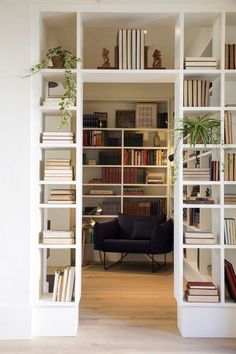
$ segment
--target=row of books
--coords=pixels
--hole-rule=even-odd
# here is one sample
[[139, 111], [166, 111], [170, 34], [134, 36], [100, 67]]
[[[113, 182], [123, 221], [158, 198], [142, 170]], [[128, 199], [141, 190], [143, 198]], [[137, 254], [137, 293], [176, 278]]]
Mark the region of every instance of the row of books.
[[192, 180], [199, 181], [209, 181], [210, 179], [210, 168], [183, 168], [183, 180], [186, 181]]
[[117, 184], [121, 183], [121, 168], [117, 167], [102, 167], [102, 183], [117, 183]]
[[166, 204], [166, 199], [160, 199], [153, 201], [148, 200], [136, 201], [124, 201], [123, 208], [123, 213], [126, 215], [147, 216], [151, 216], [163, 214], [166, 214], [166, 209], [167, 211]]
[[225, 144], [233, 144], [233, 138], [232, 121], [232, 113], [230, 112], [225, 112], [224, 117], [224, 140]]
[[194, 70], [206, 70], [217, 69], [217, 62], [216, 58], [212, 57], [186, 57], [185, 60], [185, 69]]
[[206, 282], [188, 281], [186, 285], [185, 294], [185, 300], [188, 302], [212, 303], [218, 303], [219, 301], [219, 293], [217, 287], [211, 282]]
[[125, 149], [123, 153], [123, 163], [126, 165], [160, 165], [165, 166], [167, 163], [167, 159], [166, 150], [159, 150], [161, 149], [155, 150], [150, 150], [144, 149], [140, 150], [130, 149]]
[[95, 112], [92, 114], [83, 114], [83, 127], [86, 128], [107, 128], [107, 123], [108, 113], [106, 112]]
[[47, 131], [42, 133], [41, 140], [42, 143], [53, 144], [69, 144], [74, 143], [74, 133], [72, 132], [63, 132], [53, 131], [51, 132]]
[[50, 245], [61, 244], [74, 244], [75, 242], [75, 235], [73, 231], [69, 231], [63, 230], [65, 231], [53, 230], [44, 230], [46, 231], [42, 231], [40, 241], [42, 242], [41, 243]]
[[140, 187], [124, 187], [123, 194], [125, 195], [129, 195], [133, 196], [131, 195], [135, 196], [140, 195], [140, 196], [144, 195], [144, 189]]
[[236, 179], [236, 153], [227, 153], [225, 154], [224, 167], [224, 180], [227, 181], [235, 181]]
[[76, 190], [74, 189], [51, 189], [50, 191], [50, 195], [48, 199], [48, 203], [51, 204], [74, 204], [76, 200]]
[[124, 145], [127, 146], [138, 146], [142, 147], [143, 145], [143, 133], [131, 133], [125, 132], [124, 139]]
[[124, 171], [124, 183], [133, 184], [145, 184], [146, 182], [146, 169], [144, 168], [125, 168]]
[[110, 200], [108, 201], [103, 201], [102, 204], [102, 214], [105, 215], [116, 215], [121, 212], [121, 208], [120, 201], [115, 200], [110, 201]]
[[54, 282], [53, 289], [52, 301], [67, 302], [68, 302], [72, 301], [75, 283], [75, 267], [71, 266], [72, 267], [69, 266], [62, 269], [57, 269], [55, 272]]
[[84, 131], [83, 134], [83, 146], [102, 146], [106, 145], [105, 140], [105, 132], [100, 130], [92, 130], [90, 131]]
[[145, 69], [145, 53], [144, 49], [145, 43], [145, 30], [141, 29], [119, 29], [117, 35], [118, 57], [118, 61], [119, 69]]
[[56, 180], [54, 181], [63, 180], [61, 181], [66, 180], [70, 181], [73, 180], [73, 168], [71, 165], [71, 160], [69, 159], [55, 158], [49, 158], [45, 161], [44, 172], [44, 180]]
[[226, 44], [225, 47], [225, 69], [236, 69], [236, 45], [234, 44]]
[[199, 245], [206, 244], [215, 244], [215, 236], [211, 232], [195, 231], [186, 231], [184, 235], [184, 243], [187, 244]]
[[187, 107], [204, 107], [209, 106], [209, 102], [210, 90], [211, 84], [209, 80], [197, 80], [193, 79], [195, 80], [184, 80], [184, 106]]
[[121, 163], [121, 152], [119, 151], [99, 151], [98, 157], [98, 161], [99, 165], [120, 165]]
[[232, 244], [236, 244], [236, 222], [234, 218], [225, 218], [224, 221], [224, 243], [227, 245]]

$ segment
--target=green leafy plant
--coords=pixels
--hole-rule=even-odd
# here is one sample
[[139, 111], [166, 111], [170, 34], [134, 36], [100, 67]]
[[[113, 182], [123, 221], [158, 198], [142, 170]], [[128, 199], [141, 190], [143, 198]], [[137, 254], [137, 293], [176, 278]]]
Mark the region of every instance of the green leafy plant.
[[57, 67], [52, 64], [55, 58], [61, 62], [58, 67], [63, 67], [65, 74], [65, 91], [59, 103], [59, 109], [62, 113], [62, 119], [60, 124], [58, 128], [68, 124], [72, 116], [72, 112], [70, 111], [70, 107], [75, 105], [76, 101], [76, 82], [73, 76], [72, 69], [76, 64], [76, 63], [81, 61], [80, 59], [72, 54], [70, 50], [64, 49], [60, 46], [56, 47], [48, 50], [44, 58], [37, 64], [33, 65], [30, 69], [30, 73], [23, 77], [29, 77], [41, 71], [42, 69], [52, 67]]

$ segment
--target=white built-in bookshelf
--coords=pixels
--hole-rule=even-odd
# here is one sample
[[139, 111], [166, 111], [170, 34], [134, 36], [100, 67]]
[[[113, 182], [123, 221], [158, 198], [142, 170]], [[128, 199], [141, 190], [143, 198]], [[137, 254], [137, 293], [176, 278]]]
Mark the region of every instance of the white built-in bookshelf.
[[[234, 93], [236, 86], [236, 69], [225, 69], [225, 44], [233, 43], [236, 33], [236, 13], [178, 13], [144, 12], [140, 14], [130, 13], [128, 17], [112, 9], [112, 21], [108, 21], [108, 13], [92, 11], [84, 7], [65, 5], [59, 9], [45, 5], [39, 8], [35, 6], [33, 13], [32, 54], [32, 64], [38, 62], [47, 49], [60, 45], [71, 50], [83, 60], [72, 72], [77, 81], [78, 94], [76, 107], [71, 107], [73, 118], [64, 131], [75, 133], [75, 142], [63, 146], [41, 143], [40, 136], [41, 132], [56, 130], [61, 117], [57, 107], [41, 105], [45, 98], [45, 83], [51, 80], [63, 80], [63, 69], [45, 69], [32, 79], [32, 257], [32, 277], [33, 335], [75, 335], [78, 327], [78, 313], [81, 291], [81, 264], [82, 222], [91, 217], [83, 214], [84, 206], [91, 207], [114, 198], [120, 203], [120, 210], [124, 211], [124, 201], [137, 197], [124, 195], [124, 170], [135, 166], [125, 166], [123, 162], [124, 150], [140, 148], [125, 146], [124, 139], [126, 132], [140, 132], [147, 137], [145, 149], [150, 151], [154, 149], [151, 136], [157, 128], [146, 131], [141, 128], [115, 128], [115, 111], [121, 109], [129, 109], [137, 103], [150, 102], [159, 105], [165, 104], [168, 109], [169, 122], [167, 131], [158, 130], [165, 143], [160, 148], [166, 149], [168, 154], [173, 152], [170, 130], [174, 124], [178, 128], [179, 118], [196, 116], [200, 114], [209, 113], [221, 121], [222, 140], [224, 135], [224, 112], [231, 111], [234, 123], [236, 114]], [[224, 244], [224, 218], [235, 218], [236, 205], [224, 205], [224, 193], [234, 193], [236, 181], [224, 181], [224, 172], [221, 164], [220, 181], [183, 181], [183, 151], [185, 151], [185, 163], [190, 168], [194, 166], [195, 160], [191, 154], [192, 146], [180, 143], [175, 155], [178, 166], [175, 183], [171, 184], [168, 161], [166, 166], [137, 166], [140, 168], [163, 171], [165, 178], [163, 184], [156, 186], [143, 183], [132, 183], [132, 187], [144, 188], [145, 198], [165, 198], [167, 202], [167, 213], [174, 216], [175, 227], [174, 250], [174, 284], [178, 313], [178, 327], [183, 336], [201, 336], [231, 337], [235, 336], [236, 304], [229, 299], [225, 286], [224, 259], [229, 260], [236, 268], [235, 255], [235, 245]], [[110, 51], [110, 62], [114, 61], [113, 53], [116, 43], [117, 32], [119, 28], [140, 28], [140, 20], [147, 31], [146, 44], [149, 48], [149, 68], [152, 63], [152, 50], [156, 48], [161, 50], [164, 70], [140, 70], [96, 69], [102, 62], [102, 48], [107, 47]], [[52, 294], [48, 290], [50, 276], [54, 274], [55, 268], [75, 266], [75, 292], [72, 301], [52, 301]], [[189, 303], [184, 300], [184, 290], [185, 282], [191, 280], [212, 280], [219, 290], [220, 303]], [[209, 106], [204, 107], [183, 107], [184, 80], [209, 80], [212, 84]], [[63, 158], [71, 161], [74, 168], [74, 180], [43, 180], [44, 161], [51, 158]], [[106, 183], [106, 188], [113, 190], [116, 194], [109, 197], [100, 196], [95, 200], [88, 194], [91, 188], [104, 188], [104, 183], [91, 184], [92, 178], [101, 178], [101, 170], [105, 167], [119, 168], [121, 172], [120, 182]], [[40, 242], [40, 233], [48, 228], [48, 220], [51, 220], [51, 228], [71, 230], [75, 232], [75, 243], [70, 245], [45, 245]], [[83, 146], [83, 133], [92, 130], [100, 130], [120, 137], [120, 146]], [[212, 231], [216, 236], [216, 243], [212, 245], [187, 245], [183, 243], [183, 234], [186, 229]], [[217, 60], [217, 69], [201, 70], [184, 70], [184, 60], [185, 56], [214, 56]], [[197, 205], [184, 204], [183, 190], [191, 194], [192, 186], [198, 186], [202, 194], [208, 187], [216, 200], [215, 204]], [[51, 189], [76, 189], [76, 202], [72, 204], [48, 204]], [[83, 128], [83, 114], [89, 114], [94, 112], [108, 112], [108, 128]], [[209, 156], [213, 156], [220, 161], [224, 161], [224, 153], [222, 149], [210, 145], [206, 147], [200, 145], [195, 147], [195, 151], [200, 151], [200, 166], [205, 167], [209, 160]], [[97, 163], [99, 151], [120, 151], [121, 163], [109, 166]], [[198, 225], [190, 225], [188, 211], [192, 208], [200, 209], [200, 213]], [[83, 164], [83, 152], [87, 153], [87, 159], [96, 160], [96, 165]], [[226, 148], [233, 152], [236, 148], [236, 139]], [[112, 218], [116, 214], [92, 216], [102, 219]], [[170, 108], [170, 102], [174, 96], [174, 106]], [[233, 123], [233, 134], [235, 138], [235, 128]]]

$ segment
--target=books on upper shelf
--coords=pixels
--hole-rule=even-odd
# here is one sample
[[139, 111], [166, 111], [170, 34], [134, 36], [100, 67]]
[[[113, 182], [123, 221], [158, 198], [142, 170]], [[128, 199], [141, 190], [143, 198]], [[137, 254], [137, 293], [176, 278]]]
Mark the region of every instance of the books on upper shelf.
[[123, 161], [124, 165], [153, 165], [153, 166], [157, 165], [166, 166], [167, 164], [167, 150], [160, 150], [162, 149], [154, 150], [150, 150], [144, 149], [140, 150], [132, 149], [125, 149], [123, 152]]
[[107, 123], [108, 113], [106, 112], [95, 112], [92, 114], [83, 114], [83, 127], [86, 128], [107, 128]]
[[225, 69], [236, 69], [236, 45], [234, 44], [225, 44]]
[[67, 181], [73, 180], [73, 168], [71, 165], [71, 160], [69, 159], [55, 158], [49, 158], [45, 161], [44, 172], [44, 180], [47, 181], [53, 180], [58, 181], [69, 180]]
[[185, 69], [192, 70], [204, 70], [217, 69], [217, 62], [216, 58], [212, 57], [185, 57]]
[[184, 235], [184, 243], [186, 244], [199, 245], [203, 244], [208, 245], [206, 244], [212, 245], [210, 244], [215, 244], [215, 236], [211, 232], [195, 231], [186, 231]]
[[211, 282], [202, 282], [188, 281], [186, 285], [185, 296], [185, 300], [188, 302], [195, 302], [218, 303], [219, 301], [219, 294], [218, 290], [215, 285]]
[[62, 231], [50, 230], [46, 230], [42, 232], [41, 237], [41, 242], [42, 244], [55, 245], [59, 245], [70, 244], [74, 244], [75, 242], [75, 235], [73, 231]]
[[73, 300], [73, 292], [75, 284], [75, 267], [71, 266], [73, 267], [66, 267], [63, 269], [58, 269], [55, 271], [54, 282], [53, 290], [52, 301], [62, 301], [69, 302]]
[[225, 153], [224, 164], [224, 180], [227, 181], [235, 181], [236, 179], [236, 154], [234, 153]]
[[192, 80], [184, 80], [184, 106], [187, 107], [204, 107], [209, 106], [209, 101], [211, 84], [210, 80], [199, 80], [196, 79]]
[[233, 137], [232, 120], [232, 113], [230, 112], [225, 112], [224, 117], [224, 143], [227, 144], [233, 144]]
[[235, 244], [236, 244], [236, 222], [234, 218], [224, 218], [224, 242], [226, 245]]
[[210, 168], [183, 168], [183, 180], [186, 181], [192, 180], [201, 181], [209, 181], [210, 179]]
[[70, 144], [74, 142], [74, 133], [72, 132], [66, 132], [50, 131], [52, 132], [47, 131], [42, 133], [42, 143], [53, 144]]
[[51, 189], [50, 191], [50, 195], [48, 201], [49, 204], [71, 204], [75, 203], [76, 197], [76, 193], [75, 189]]

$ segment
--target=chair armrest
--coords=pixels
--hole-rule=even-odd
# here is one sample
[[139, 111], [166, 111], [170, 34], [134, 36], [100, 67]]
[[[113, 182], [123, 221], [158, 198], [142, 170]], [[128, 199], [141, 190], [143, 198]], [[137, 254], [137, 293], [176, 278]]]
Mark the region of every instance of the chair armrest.
[[174, 235], [173, 221], [174, 220], [170, 219], [168, 221], [161, 224], [157, 224], [154, 228], [151, 235], [151, 250], [153, 253], [157, 253], [161, 254], [171, 252], [173, 249], [173, 233]]
[[94, 240], [94, 248], [98, 250], [103, 250], [104, 239], [110, 238], [111, 239], [118, 238], [118, 220], [116, 217], [115, 219], [105, 222], [96, 222], [94, 226], [94, 232], [93, 236]]

